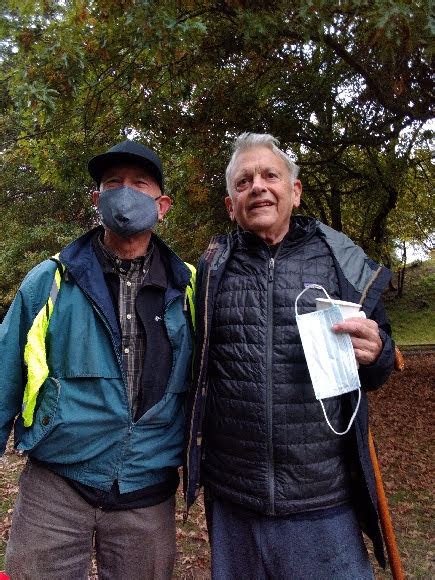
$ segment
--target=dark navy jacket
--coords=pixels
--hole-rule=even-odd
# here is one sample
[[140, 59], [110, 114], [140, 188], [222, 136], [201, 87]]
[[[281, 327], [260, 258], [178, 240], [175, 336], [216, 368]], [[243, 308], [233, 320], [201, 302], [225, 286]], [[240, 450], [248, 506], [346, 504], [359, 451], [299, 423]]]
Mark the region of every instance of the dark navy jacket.
[[[210, 330], [218, 287], [234, 245], [236, 233], [228, 236], [218, 236], [212, 239], [208, 248], [202, 257], [199, 265], [197, 291], [197, 336], [194, 387], [190, 395], [187, 452], [187, 463], [184, 475], [187, 507], [191, 505], [198, 493], [201, 484], [200, 477], [200, 466], [202, 451], [202, 439], [208, 384], [208, 361]], [[379, 266], [365, 255], [363, 251], [344, 235], [316, 221], [316, 233], [330, 249], [337, 275], [341, 299], [354, 302], [360, 302], [366, 315], [377, 320], [383, 344], [383, 349], [377, 361], [360, 369], [360, 379], [364, 390], [376, 389], [384, 383], [392, 370], [394, 362], [394, 349], [390, 334], [390, 327], [380, 300], [381, 294], [390, 279], [390, 273], [384, 268]], [[374, 477], [368, 447], [368, 408], [366, 395], [363, 391], [360, 408], [353, 427], [357, 443], [360, 474], [354, 493], [357, 499], [357, 509], [362, 528], [368, 533], [374, 542], [375, 552], [380, 562], [384, 563], [381, 535], [378, 524], [376, 491]], [[294, 219], [300, 224], [312, 222], [311, 218], [298, 216]], [[351, 394], [356, 399], [357, 393]]]

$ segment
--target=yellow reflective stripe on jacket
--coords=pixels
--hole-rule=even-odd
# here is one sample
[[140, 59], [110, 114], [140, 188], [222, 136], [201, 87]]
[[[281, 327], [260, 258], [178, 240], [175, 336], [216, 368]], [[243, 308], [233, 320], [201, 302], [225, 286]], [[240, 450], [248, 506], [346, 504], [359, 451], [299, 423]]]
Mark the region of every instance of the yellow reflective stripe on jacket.
[[186, 288], [186, 299], [189, 307], [193, 329], [195, 330], [195, 298], [196, 276], [196, 268], [192, 265], [186, 262], [184, 262], [191, 272], [191, 277], [189, 283]]
[[[35, 407], [39, 391], [49, 374], [47, 362], [46, 347], [45, 339], [47, 332], [50, 320], [61, 282], [61, 275], [57, 267], [55, 274], [49, 296], [47, 302], [41, 309], [35, 318], [27, 336], [27, 341], [24, 350], [24, 361], [27, 367], [27, 381], [23, 396], [22, 415], [25, 428], [31, 426], [33, 422]], [[58, 254], [53, 258], [57, 259]]]

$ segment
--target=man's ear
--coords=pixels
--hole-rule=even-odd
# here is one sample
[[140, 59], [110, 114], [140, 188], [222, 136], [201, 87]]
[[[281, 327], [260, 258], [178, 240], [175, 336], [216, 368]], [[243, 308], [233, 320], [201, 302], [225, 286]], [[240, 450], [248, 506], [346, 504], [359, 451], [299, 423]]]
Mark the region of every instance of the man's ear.
[[166, 214], [170, 209], [172, 205], [172, 200], [169, 196], [165, 195], [163, 195], [157, 200], [158, 208], [158, 218], [160, 222], [164, 220], [163, 219]]
[[235, 217], [234, 216], [233, 202], [231, 197], [229, 196], [228, 195], [225, 199], [225, 204], [231, 221], [234, 221]]
[[94, 207], [97, 208], [98, 208], [98, 204], [100, 192], [98, 190], [94, 190], [92, 193], [92, 198]]
[[302, 184], [300, 180], [296, 179], [294, 182], [293, 187], [293, 197], [294, 195], [293, 207], [299, 207], [300, 205], [301, 198], [302, 192]]

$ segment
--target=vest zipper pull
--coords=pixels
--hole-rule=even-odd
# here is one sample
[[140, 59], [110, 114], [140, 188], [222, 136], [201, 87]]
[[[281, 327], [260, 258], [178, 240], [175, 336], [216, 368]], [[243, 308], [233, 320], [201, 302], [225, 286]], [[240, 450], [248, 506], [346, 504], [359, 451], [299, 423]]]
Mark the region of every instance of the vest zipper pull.
[[274, 258], [271, 257], [269, 260], [269, 274], [268, 281], [271, 282], [274, 280], [274, 262], [275, 264]]

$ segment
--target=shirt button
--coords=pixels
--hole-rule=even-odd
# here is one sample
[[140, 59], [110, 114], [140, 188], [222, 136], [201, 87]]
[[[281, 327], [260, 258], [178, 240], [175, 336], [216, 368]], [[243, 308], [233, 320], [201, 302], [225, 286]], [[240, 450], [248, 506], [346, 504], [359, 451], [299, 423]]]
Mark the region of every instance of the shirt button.
[[130, 320], [132, 316], [131, 314], [127, 314], [126, 317], [129, 321]]
[[131, 284], [131, 281], [128, 281], [126, 282], [127, 286], [131, 286], [132, 282]]
[[129, 348], [125, 348], [124, 351], [125, 354], [128, 354], [129, 352]]

